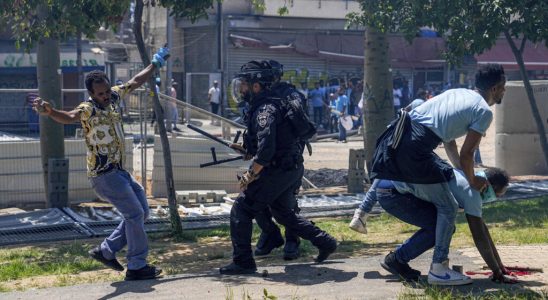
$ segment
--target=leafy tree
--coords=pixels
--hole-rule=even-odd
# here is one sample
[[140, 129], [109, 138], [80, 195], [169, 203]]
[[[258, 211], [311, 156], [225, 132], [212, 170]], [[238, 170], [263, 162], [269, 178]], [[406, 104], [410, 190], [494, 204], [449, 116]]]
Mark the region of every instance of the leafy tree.
[[[178, 214], [173, 176], [170, 147], [164, 122], [163, 111], [157, 93], [153, 93], [153, 98], [156, 121], [158, 128], [161, 141], [164, 159], [165, 174], [170, 212], [170, 218], [172, 226], [172, 230], [175, 235], [180, 235], [182, 232], [182, 227], [179, 214]], [[172, 15], [182, 18], [187, 18], [193, 22], [203, 17], [207, 17], [207, 9], [213, 7], [215, 0], [189, 0], [185, 1], [179, 0], [167, 0], [163, 1], [159, 1], [159, 5], [170, 10]], [[144, 43], [142, 32], [142, 16], [145, 3], [141, 0], [136, 0], [136, 4], [134, 14], [134, 33], [136, 42], [143, 64], [150, 65], [150, 59]], [[154, 78], [150, 78], [149, 83], [151, 87], [155, 86]]]
[[392, 0], [359, 0], [361, 13], [350, 13], [347, 17], [349, 24], [355, 24], [365, 26], [364, 61], [364, 98], [363, 111], [364, 115], [363, 122], [364, 131], [363, 136], [367, 165], [370, 166], [377, 139], [386, 128], [387, 124], [394, 118], [392, 80], [390, 68], [389, 46], [387, 35], [391, 32], [399, 30], [411, 38], [418, 29], [418, 25], [411, 14], [412, 8], [410, 1]]
[[[129, 0], [117, 1], [102, 0], [86, 1], [58, 0], [0, 0], [0, 18], [11, 26], [11, 31], [18, 47], [24, 47], [28, 52], [37, 44], [37, 69], [39, 93], [40, 97], [48, 99], [55, 108], [62, 109], [62, 101], [60, 79], [57, 72], [60, 64], [60, 58], [59, 41], [80, 32], [88, 36], [93, 36], [100, 26], [108, 26], [116, 23], [123, 14], [125, 8], [129, 6]], [[48, 195], [48, 181], [47, 166], [49, 158], [64, 158], [64, 147], [63, 126], [46, 117], [40, 117], [40, 134], [42, 161], [44, 176], [44, 184]], [[50, 198], [47, 205], [51, 205]]]
[[517, 62], [538, 131], [540, 143], [545, 157], [545, 163], [548, 163], [548, 144], [546, 138], [546, 132], [523, 60], [523, 52], [527, 41], [548, 45], [548, 2], [533, 0], [502, 0], [492, 1], [470, 0], [443, 1], [437, 0], [418, 0], [419, 5], [422, 9], [416, 11], [416, 18], [421, 20], [425, 24], [433, 27], [445, 37], [447, 44], [447, 58], [454, 63], [460, 63], [460, 59], [466, 54], [479, 54], [491, 48], [500, 36], [504, 36], [510, 47]]

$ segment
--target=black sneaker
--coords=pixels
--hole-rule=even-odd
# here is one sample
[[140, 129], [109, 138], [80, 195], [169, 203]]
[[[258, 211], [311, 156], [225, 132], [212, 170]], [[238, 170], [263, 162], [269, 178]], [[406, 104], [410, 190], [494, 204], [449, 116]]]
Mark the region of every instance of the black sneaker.
[[175, 126], [174, 128], [173, 126], [173, 130], [177, 132], [181, 132], [183, 131], [179, 128]]
[[262, 232], [257, 243], [254, 253], [257, 256], [262, 256], [270, 254], [274, 249], [280, 247], [284, 244], [284, 240], [280, 234], [274, 235], [276, 236], [266, 234]]
[[162, 273], [161, 269], [151, 265], [147, 265], [142, 268], [135, 270], [127, 270], [125, 280], [127, 281], [138, 280], [142, 280], [153, 279], [157, 277]]
[[336, 250], [337, 246], [337, 242], [334, 238], [330, 237], [328, 242], [323, 245], [320, 247], [318, 247], [319, 251], [319, 253], [315, 260], [318, 264], [324, 261]]
[[240, 266], [233, 262], [232, 263], [219, 269], [220, 274], [225, 275], [236, 275], [251, 274], [256, 273], [257, 269], [255, 265], [247, 267]]
[[394, 252], [390, 252], [385, 258], [381, 265], [384, 269], [393, 274], [402, 278], [407, 281], [417, 281], [421, 273], [420, 271], [413, 269], [406, 263], [400, 263], [396, 258]]
[[100, 262], [107, 267], [117, 271], [123, 271], [124, 267], [118, 262], [116, 258], [109, 260], [103, 256], [102, 252], [99, 247], [96, 247], [88, 251], [88, 253], [91, 258], [96, 260]]
[[284, 248], [284, 252], [283, 257], [284, 260], [292, 260], [296, 259], [300, 256], [300, 252], [299, 247], [300, 243], [295, 241], [286, 241]]

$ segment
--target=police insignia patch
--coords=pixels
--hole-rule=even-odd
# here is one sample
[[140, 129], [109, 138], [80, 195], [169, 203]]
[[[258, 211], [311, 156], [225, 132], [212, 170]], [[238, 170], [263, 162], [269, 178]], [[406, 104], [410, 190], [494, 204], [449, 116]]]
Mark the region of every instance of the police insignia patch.
[[260, 127], [264, 127], [267, 125], [268, 121], [270, 115], [268, 111], [261, 111], [257, 116], [257, 121]]

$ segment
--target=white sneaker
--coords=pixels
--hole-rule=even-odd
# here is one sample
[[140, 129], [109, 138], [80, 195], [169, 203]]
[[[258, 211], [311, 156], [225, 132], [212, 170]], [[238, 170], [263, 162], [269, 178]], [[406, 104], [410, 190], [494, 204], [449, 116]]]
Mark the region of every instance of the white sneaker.
[[447, 260], [442, 263], [432, 263], [430, 271], [428, 275], [428, 283], [432, 285], [445, 285], [450, 286], [470, 284], [473, 280], [469, 277], [453, 270], [449, 268], [449, 261]]
[[360, 209], [361, 208], [357, 208], [355, 211], [353, 218], [349, 224], [349, 228], [357, 232], [365, 234], [367, 233], [366, 222], [366, 221], [368, 214]]

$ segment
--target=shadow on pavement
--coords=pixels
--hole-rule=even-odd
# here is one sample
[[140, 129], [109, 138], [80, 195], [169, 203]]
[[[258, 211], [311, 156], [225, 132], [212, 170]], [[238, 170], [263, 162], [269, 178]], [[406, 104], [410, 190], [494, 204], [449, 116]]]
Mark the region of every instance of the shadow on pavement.
[[368, 271], [370, 272], [365, 272], [363, 276], [364, 279], [382, 279], [387, 281], [385, 282], [399, 282], [400, 280], [398, 276], [392, 274], [384, 275], [381, 274], [377, 271]]
[[133, 281], [124, 281], [114, 282], [110, 285], [116, 289], [112, 292], [98, 299], [99, 300], [105, 300], [113, 298], [122, 295], [126, 293], [136, 293], [141, 294], [153, 292], [155, 285], [162, 284], [173, 281], [182, 280], [193, 278], [208, 277], [216, 277], [219, 275], [213, 274], [195, 274], [197, 275], [185, 276], [181, 276], [166, 278], [161, 277], [158, 279], [145, 280]]

